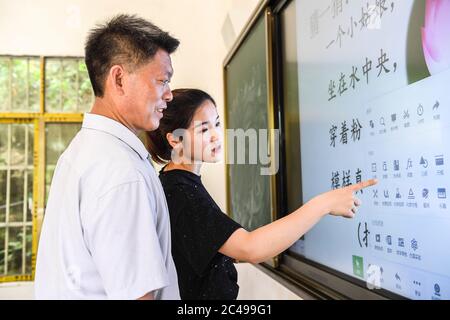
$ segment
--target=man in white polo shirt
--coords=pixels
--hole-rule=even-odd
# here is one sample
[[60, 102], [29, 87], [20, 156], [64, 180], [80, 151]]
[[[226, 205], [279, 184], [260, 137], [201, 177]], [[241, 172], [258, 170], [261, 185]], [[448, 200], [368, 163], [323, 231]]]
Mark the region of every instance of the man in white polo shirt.
[[35, 295], [37, 299], [179, 299], [177, 276], [171, 253], [170, 223], [166, 201], [159, 179], [149, 161], [149, 154], [137, 135], [141, 131], [151, 131], [157, 128], [167, 102], [173, 98], [168, 84], [173, 72], [170, 56], [179, 45], [179, 41], [149, 22], [136, 16], [120, 15], [91, 30], [85, 48], [86, 63], [96, 99], [90, 113], [85, 114], [82, 128], [59, 159], [52, 182], [38, 249], [35, 282]]

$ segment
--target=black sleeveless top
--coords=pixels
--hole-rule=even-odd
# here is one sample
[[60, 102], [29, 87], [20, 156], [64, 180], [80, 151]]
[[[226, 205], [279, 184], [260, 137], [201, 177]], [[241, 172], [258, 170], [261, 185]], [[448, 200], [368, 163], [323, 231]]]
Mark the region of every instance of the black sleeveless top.
[[242, 227], [222, 212], [202, 184], [201, 177], [191, 172], [177, 169], [164, 172], [164, 168], [159, 175], [167, 200], [171, 224], [172, 246], [172, 254], [177, 271], [181, 298], [185, 300], [214, 299], [236, 299], [239, 288], [237, 284], [237, 272], [232, 259], [218, 252], [220, 248], [234, 231]]

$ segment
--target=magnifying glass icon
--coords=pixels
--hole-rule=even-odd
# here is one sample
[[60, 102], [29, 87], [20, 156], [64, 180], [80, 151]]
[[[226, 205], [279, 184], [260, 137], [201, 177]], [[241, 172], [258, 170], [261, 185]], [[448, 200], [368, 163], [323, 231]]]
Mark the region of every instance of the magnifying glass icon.
[[384, 117], [381, 117], [380, 120], [380, 125], [386, 126], [385, 125], [385, 121]]

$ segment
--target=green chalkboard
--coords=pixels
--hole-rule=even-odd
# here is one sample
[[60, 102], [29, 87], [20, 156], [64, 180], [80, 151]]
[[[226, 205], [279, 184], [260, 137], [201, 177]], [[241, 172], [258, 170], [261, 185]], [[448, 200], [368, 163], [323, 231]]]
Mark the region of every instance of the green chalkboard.
[[[272, 221], [271, 204], [271, 175], [261, 175], [261, 169], [268, 166], [263, 166], [259, 158], [255, 164], [250, 151], [255, 149], [255, 143], [259, 146], [263, 143], [267, 143], [267, 139], [259, 138], [259, 129], [268, 129], [270, 126], [268, 112], [268, 90], [266, 37], [267, 29], [266, 16], [262, 14], [255, 22], [231, 58], [225, 65], [225, 86], [226, 104], [225, 108], [226, 120], [226, 129], [240, 129], [248, 133], [245, 144], [245, 164], [238, 163], [238, 139], [230, 139], [230, 131], [227, 130], [227, 171], [228, 209], [231, 217], [248, 230], [253, 230]], [[257, 148], [259, 154], [260, 147]]]

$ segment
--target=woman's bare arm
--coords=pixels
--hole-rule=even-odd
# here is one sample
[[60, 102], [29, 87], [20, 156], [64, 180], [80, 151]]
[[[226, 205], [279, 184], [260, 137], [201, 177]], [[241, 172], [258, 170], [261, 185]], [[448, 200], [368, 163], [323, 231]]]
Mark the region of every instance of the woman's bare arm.
[[251, 232], [249, 232], [242, 228], [235, 231], [219, 250], [223, 254], [238, 260], [254, 263], [259, 263], [277, 255], [285, 250], [289, 247], [310, 229], [324, 216], [328, 214], [350, 218], [353, 218], [355, 214], [355, 208], [360, 205], [360, 201], [354, 196], [355, 192], [362, 189], [376, 184], [376, 180], [367, 180], [367, 181], [340, 189], [327, 192], [312, 199], [304, 205], [292, 213], [267, 225], [261, 227]]

